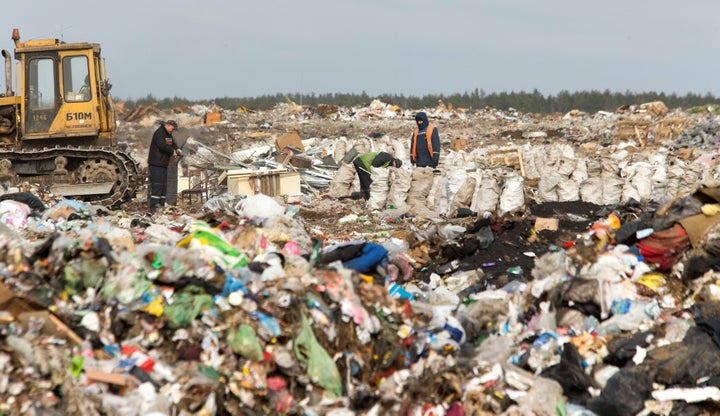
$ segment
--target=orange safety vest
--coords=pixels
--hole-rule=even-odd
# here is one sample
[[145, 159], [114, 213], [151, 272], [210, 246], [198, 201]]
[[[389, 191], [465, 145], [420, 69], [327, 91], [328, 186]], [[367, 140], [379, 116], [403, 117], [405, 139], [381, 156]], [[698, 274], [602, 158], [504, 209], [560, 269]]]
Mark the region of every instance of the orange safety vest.
[[[428, 125], [426, 132], [426, 137], [427, 145], [429, 152], [431, 158], [433, 158], [432, 135], [436, 126]], [[417, 155], [417, 137], [419, 133], [419, 129], [416, 129], [413, 137], [412, 152], [411, 157], [413, 162], [416, 161]]]

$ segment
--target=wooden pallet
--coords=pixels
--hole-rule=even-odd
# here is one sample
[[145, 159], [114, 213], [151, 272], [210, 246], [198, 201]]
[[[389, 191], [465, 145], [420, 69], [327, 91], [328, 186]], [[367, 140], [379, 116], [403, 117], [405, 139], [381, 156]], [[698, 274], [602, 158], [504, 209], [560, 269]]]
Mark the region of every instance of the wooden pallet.
[[646, 146], [651, 124], [651, 122], [644, 120], [619, 120], [617, 126], [617, 131], [616, 144], [623, 140], [632, 140], [634, 139], [638, 141], [642, 147]]
[[490, 165], [496, 164], [500, 164], [508, 166], [512, 166], [516, 169], [520, 171], [522, 177], [525, 177], [525, 171], [521, 151], [517, 148], [509, 148], [505, 149], [501, 149], [490, 151], [488, 152]]

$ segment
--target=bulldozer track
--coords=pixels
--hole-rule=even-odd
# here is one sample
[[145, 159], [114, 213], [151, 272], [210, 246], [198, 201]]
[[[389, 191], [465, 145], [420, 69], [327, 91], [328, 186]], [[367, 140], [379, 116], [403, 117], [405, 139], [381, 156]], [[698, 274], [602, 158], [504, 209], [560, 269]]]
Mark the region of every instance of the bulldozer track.
[[[133, 197], [143, 181], [138, 165], [129, 154], [110, 147], [77, 147], [60, 146], [56, 147], [39, 149], [0, 150], [0, 160], [7, 159], [14, 163], [18, 161], [34, 161], [54, 159], [61, 156], [69, 160], [74, 160], [79, 164], [89, 161], [101, 161], [105, 163], [102, 174], [108, 176], [107, 162], [115, 171], [112, 180], [115, 184], [108, 195], [93, 195], [85, 199], [99, 205], [112, 206], [126, 199]], [[19, 177], [22, 180], [34, 179], [48, 185], [53, 185], [47, 179], [53, 175], [40, 174], [34, 176], [28, 175]], [[84, 182], [77, 170], [67, 172], [71, 184], [82, 184], [91, 182]]]

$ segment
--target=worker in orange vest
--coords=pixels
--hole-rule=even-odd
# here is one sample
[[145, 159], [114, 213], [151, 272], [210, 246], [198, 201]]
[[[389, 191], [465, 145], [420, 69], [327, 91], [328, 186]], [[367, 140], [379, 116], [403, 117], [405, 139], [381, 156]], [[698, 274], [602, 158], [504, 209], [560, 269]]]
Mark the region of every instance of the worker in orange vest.
[[440, 140], [438, 130], [434, 125], [430, 125], [427, 116], [425, 112], [418, 112], [415, 116], [417, 127], [413, 134], [410, 147], [411, 161], [414, 166], [421, 167], [427, 167], [436, 168], [439, 162], [440, 152]]

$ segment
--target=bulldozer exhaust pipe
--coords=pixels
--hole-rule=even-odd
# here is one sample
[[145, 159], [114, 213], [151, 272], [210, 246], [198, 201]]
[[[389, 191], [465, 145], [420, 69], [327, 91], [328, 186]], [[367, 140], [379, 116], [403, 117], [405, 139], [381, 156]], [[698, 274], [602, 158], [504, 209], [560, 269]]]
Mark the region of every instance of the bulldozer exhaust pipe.
[[5, 96], [8, 97], [13, 96], [12, 83], [12, 73], [11, 75], [12, 67], [12, 59], [9, 51], [6, 50], [2, 50], [2, 55], [5, 59], [5, 83], [6, 87]]

